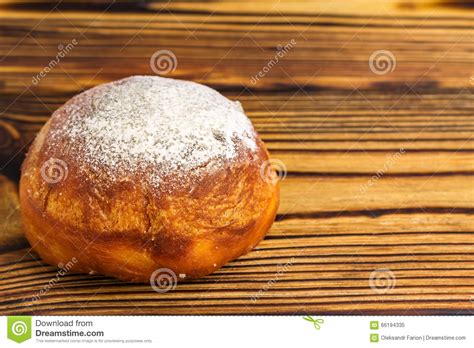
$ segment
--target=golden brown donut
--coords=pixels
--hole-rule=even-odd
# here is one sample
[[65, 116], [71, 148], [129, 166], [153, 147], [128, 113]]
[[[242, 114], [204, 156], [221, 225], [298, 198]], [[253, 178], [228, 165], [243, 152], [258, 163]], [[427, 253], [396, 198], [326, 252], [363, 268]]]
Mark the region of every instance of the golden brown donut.
[[9, 179], [6, 176], [0, 175], [0, 219], [1, 223], [0, 234], [0, 251], [5, 250], [10, 250], [27, 246], [27, 242], [21, 224], [20, 209], [18, 192], [18, 188], [14, 180]]
[[134, 76], [93, 88], [74, 97], [56, 111], [37, 136], [23, 164], [20, 185], [20, 199], [23, 222], [27, 238], [35, 251], [50, 265], [72, 264], [72, 271], [104, 274], [128, 281], [148, 282], [154, 271], [163, 268], [171, 269], [180, 279], [205, 276], [252, 249], [265, 235], [275, 218], [279, 197], [279, 192], [273, 169], [269, 165], [269, 155], [239, 103], [231, 101], [212, 89], [196, 83], [151, 76]]

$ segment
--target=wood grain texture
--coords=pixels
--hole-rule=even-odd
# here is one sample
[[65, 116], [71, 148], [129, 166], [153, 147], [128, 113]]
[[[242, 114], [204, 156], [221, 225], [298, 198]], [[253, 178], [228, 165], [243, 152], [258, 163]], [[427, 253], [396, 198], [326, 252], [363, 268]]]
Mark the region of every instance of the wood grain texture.
[[[177, 68], [166, 76], [198, 81], [216, 88], [230, 98], [240, 100], [267, 145], [273, 158], [281, 161], [286, 176], [281, 182], [281, 203], [276, 221], [267, 238], [253, 251], [207, 277], [180, 284], [172, 291], [160, 294], [147, 285], [128, 284], [106, 277], [70, 274], [56, 278], [56, 269], [43, 263], [29, 248], [0, 252], [0, 314], [259, 314], [297, 313], [384, 314], [474, 314], [474, 145], [473, 141], [474, 81], [474, 15], [471, 1], [394, 1], [325, 1], [218, 1], [111, 3], [95, 0], [94, 4], [9, 1], [0, 5], [0, 152], [2, 169], [7, 165], [17, 170], [28, 144], [52, 112], [74, 94], [97, 84], [135, 74], [153, 74], [149, 59], [156, 50], [170, 50], [177, 56]], [[378, 76], [369, 69], [369, 57], [376, 50], [388, 50], [394, 55], [396, 66], [392, 72]], [[76, 39], [78, 44], [35, 85], [33, 78], [58, 55], [58, 45], [66, 45]], [[254, 84], [252, 80], [292, 38], [297, 43]], [[375, 290], [370, 278], [377, 274], [386, 278], [386, 286]]]

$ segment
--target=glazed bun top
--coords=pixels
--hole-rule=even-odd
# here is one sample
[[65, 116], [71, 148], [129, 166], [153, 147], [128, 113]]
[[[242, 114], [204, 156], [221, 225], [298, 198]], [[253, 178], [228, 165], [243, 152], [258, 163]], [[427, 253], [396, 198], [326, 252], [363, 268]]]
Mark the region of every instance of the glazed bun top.
[[74, 97], [55, 112], [49, 122], [43, 150], [46, 157], [73, 160], [76, 175], [91, 178], [103, 185], [138, 179], [149, 188], [168, 191], [189, 185], [196, 177], [220, 169], [235, 161], [249, 160], [253, 153], [258, 152], [261, 142], [239, 103], [230, 100], [211, 88], [192, 82], [152, 76], [133, 76], [121, 80], [97, 86]]

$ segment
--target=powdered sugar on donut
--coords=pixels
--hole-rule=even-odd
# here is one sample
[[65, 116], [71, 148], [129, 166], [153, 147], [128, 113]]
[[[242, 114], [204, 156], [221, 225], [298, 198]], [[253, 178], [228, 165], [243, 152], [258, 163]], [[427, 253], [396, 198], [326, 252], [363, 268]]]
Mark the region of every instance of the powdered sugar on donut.
[[89, 170], [105, 175], [111, 180], [121, 180], [130, 175], [146, 173], [143, 179], [154, 186], [159, 187], [163, 177], [172, 175], [184, 178], [197, 171], [210, 170], [221, 167], [238, 155], [239, 148], [243, 147], [252, 152], [257, 148], [253, 126], [244, 113], [239, 103], [229, 100], [211, 88], [191, 82], [152, 76], [134, 76], [121, 80], [96, 87], [77, 96], [56, 113], [65, 116], [50, 129], [50, 146], [61, 144], [62, 150], [73, 156]]

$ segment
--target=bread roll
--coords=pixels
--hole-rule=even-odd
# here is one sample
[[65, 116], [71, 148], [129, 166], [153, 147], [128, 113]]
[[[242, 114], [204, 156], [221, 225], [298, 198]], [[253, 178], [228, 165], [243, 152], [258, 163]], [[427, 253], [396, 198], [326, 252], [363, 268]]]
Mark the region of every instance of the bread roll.
[[21, 211], [27, 238], [33, 248], [46, 262], [55, 265], [75, 260], [72, 271], [103, 274], [128, 281], [147, 282], [157, 269], [169, 269], [180, 279], [205, 276], [250, 250], [263, 238], [274, 220], [278, 204], [279, 192], [273, 169], [269, 165], [269, 155], [239, 103], [231, 101], [211, 88], [192, 82], [148, 76], [135, 76], [97, 86], [74, 97], [56, 111], [42, 129], [32, 145], [23, 164], [20, 185]]

